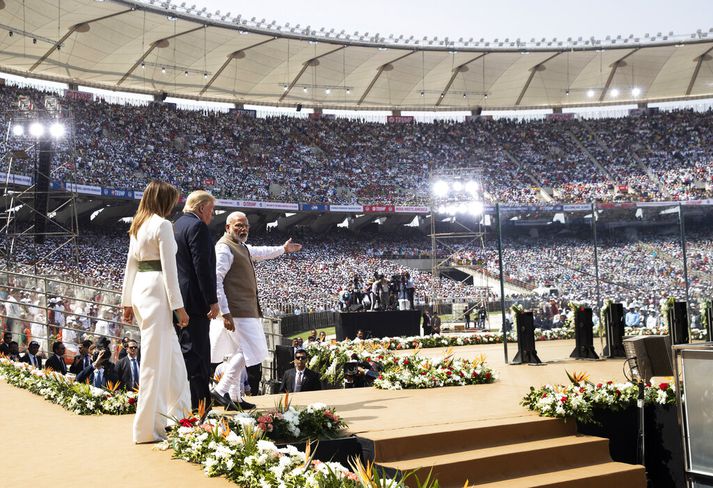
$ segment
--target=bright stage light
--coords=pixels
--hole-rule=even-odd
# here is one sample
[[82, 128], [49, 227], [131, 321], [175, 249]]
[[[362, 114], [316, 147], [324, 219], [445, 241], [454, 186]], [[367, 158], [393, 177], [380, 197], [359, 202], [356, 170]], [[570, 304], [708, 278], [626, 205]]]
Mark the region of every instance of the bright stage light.
[[470, 205], [470, 213], [475, 216], [478, 216], [482, 214], [484, 210], [484, 206], [482, 202], [472, 202]]
[[29, 130], [30, 134], [34, 137], [41, 137], [44, 133], [44, 128], [41, 123], [35, 122], [30, 125]]
[[63, 124], [56, 122], [50, 126], [50, 127], [49, 131], [52, 137], [57, 138], [62, 138], [65, 134], [65, 128]]
[[24, 129], [22, 125], [16, 124], [15, 126], [14, 124], [12, 131], [13, 135], [19, 137], [23, 135], [24, 133]]
[[637, 87], [635, 87], [631, 90], [632, 96], [637, 97], [641, 94], [641, 89]]
[[444, 197], [448, 192], [448, 184], [444, 181], [438, 181], [434, 183], [433, 187], [433, 191], [436, 196], [440, 197]]
[[462, 191], [463, 187], [462, 183], [458, 181], [457, 181], [452, 184], [452, 186], [454, 191], [458, 192]]
[[466, 183], [466, 189], [469, 193], [473, 194], [477, 193], [478, 189], [478, 184], [474, 181], [471, 180]]

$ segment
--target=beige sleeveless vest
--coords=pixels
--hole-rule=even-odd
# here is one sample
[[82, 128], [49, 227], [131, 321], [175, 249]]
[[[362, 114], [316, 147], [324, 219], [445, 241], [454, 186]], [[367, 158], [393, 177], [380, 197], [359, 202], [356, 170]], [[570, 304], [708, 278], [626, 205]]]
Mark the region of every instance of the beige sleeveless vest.
[[226, 274], [223, 283], [228, 303], [229, 310], [233, 318], [257, 318], [262, 316], [257, 293], [257, 283], [254, 268], [248, 249], [244, 244], [236, 242], [226, 234], [217, 242], [227, 245], [233, 256], [233, 261], [232, 265]]

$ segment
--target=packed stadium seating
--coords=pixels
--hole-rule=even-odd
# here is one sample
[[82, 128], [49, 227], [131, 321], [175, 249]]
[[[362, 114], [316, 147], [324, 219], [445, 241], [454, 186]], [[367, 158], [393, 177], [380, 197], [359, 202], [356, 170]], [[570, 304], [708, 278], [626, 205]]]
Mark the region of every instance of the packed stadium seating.
[[[283, 117], [261, 118], [237, 117], [235, 113], [208, 113], [178, 109], [168, 104], [122, 105], [62, 98], [61, 103], [73, 115], [75, 134], [58, 153], [52, 178], [84, 184], [142, 189], [151, 178], [167, 179], [186, 192], [202, 186], [222, 198], [311, 202], [380, 204], [423, 204], [429, 201], [429, 172], [443, 168], [481, 168], [486, 200], [493, 202], [534, 203], [544, 199], [540, 188], [558, 202], [588, 202], [592, 200], [683, 200], [711, 196], [713, 147], [708, 136], [713, 128], [713, 114], [682, 111], [613, 119], [516, 121], [482, 119], [475, 122], [445, 122], [402, 124], [385, 124], [344, 119], [317, 120]], [[22, 94], [41, 103], [43, 92], [5, 85], [0, 92], [0, 103], [11, 108]], [[12, 172], [31, 175], [31, 161], [15, 160]], [[26, 141], [10, 139], [8, 148], [20, 148]], [[0, 122], [7, 127], [9, 110], [0, 117]]]

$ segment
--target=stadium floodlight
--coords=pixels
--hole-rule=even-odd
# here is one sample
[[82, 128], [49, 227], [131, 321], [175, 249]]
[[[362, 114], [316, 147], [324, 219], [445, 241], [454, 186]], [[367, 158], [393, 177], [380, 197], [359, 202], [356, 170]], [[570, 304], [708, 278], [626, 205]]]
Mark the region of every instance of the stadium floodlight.
[[477, 193], [478, 189], [478, 184], [474, 181], [471, 180], [466, 183], [465, 187], [467, 192], [473, 194]]
[[448, 191], [448, 184], [444, 181], [440, 180], [436, 182], [435, 182], [433, 186], [433, 193], [438, 197], [443, 197], [447, 195]]
[[634, 87], [631, 91], [632, 96], [637, 97], [641, 94], [641, 89], [638, 87]]
[[54, 122], [50, 127], [49, 130], [50, 134], [53, 138], [58, 139], [64, 137], [66, 131], [64, 125], [58, 122]]
[[589, 98], [593, 98], [595, 94], [594, 90], [590, 89], [587, 92], [587, 97]]
[[482, 214], [484, 210], [484, 207], [483, 202], [479, 201], [473, 201], [475, 202], [471, 202], [469, 209], [470, 214], [474, 216], [478, 216]]
[[454, 191], [458, 192], [462, 191], [463, 187], [463, 185], [461, 182], [457, 181], [455, 182], [453, 182], [452, 187]]
[[616, 88], [612, 88], [610, 92], [611, 97], [615, 98], [619, 96], [619, 90]]
[[17, 137], [20, 137], [24, 135], [24, 128], [21, 124], [17, 124], [13, 126], [12, 131], [13, 135]]
[[34, 137], [41, 137], [44, 133], [44, 129], [43, 125], [38, 122], [34, 122], [30, 125], [29, 130], [30, 134]]

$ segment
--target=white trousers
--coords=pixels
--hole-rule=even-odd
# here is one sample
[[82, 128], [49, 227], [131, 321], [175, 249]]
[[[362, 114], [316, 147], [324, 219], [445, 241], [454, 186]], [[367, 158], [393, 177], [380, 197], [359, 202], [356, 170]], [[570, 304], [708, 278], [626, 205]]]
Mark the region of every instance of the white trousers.
[[133, 426], [133, 439], [135, 443], [155, 442], [166, 438], [165, 428], [169, 423], [169, 418], [180, 419], [191, 412], [191, 402], [190, 389], [185, 364], [177, 337], [172, 324], [172, 311], [166, 295], [161, 271], [138, 272], [132, 290], [133, 309], [141, 331], [141, 340], [140, 385], [137, 408]]
[[211, 321], [210, 331], [211, 349], [211, 362], [216, 363], [222, 362], [225, 356], [233, 355], [238, 348], [242, 351], [247, 367], [259, 364], [268, 357], [267, 343], [260, 318], [233, 318], [235, 331], [225, 330], [222, 318]]
[[242, 400], [243, 396], [243, 376], [246, 369], [244, 356], [238, 344], [236, 351], [228, 361], [223, 369], [220, 380], [216, 386], [215, 391], [222, 396], [227, 392], [233, 401], [238, 402]]

